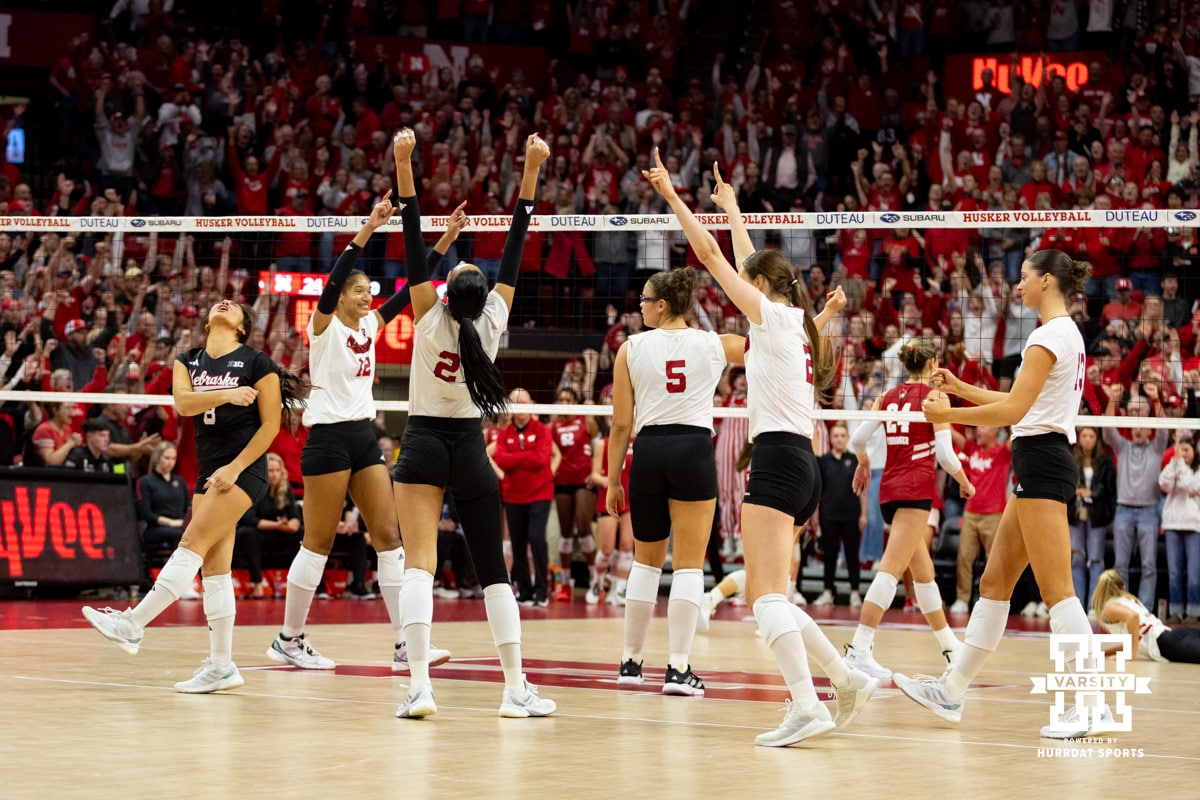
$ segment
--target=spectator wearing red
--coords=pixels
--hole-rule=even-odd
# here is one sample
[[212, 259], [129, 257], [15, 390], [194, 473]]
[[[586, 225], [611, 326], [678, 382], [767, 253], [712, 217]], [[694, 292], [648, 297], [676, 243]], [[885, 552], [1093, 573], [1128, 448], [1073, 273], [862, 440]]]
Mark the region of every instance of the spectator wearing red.
[[383, 129], [382, 121], [377, 113], [372, 109], [366, 96], [358, 95], [352, 102], [352, 112], [355, 119], [355, 146], [365, 151], [371, 144], [372, 134]]
[[998, 429], [979, 425], [975, 430], [974, 440], [967, 439], [954, 430], [954, 437], [962, 453], [961, 459], [971, 483], [975, 486], [975, 494], [966, 501], [960, 534], [957, 562], [957, 578], [956, 601], [950, 609], [950, 613], [967, 613], [974, 588], [974, 565], [980, 549], [989, 554], [1007, 499], [1012, 455], [1009, 441], [998, 442]]
[[265, 174], [260, 171], [260, 163], [258, 157], [252, 154], [246, 156], [244, 168], [239, 158], [235, 145], [235, 127], [230, 127], [227, 148], [227, 160], [235, 187], [237, 210], [239, 214], [264, 216], [268, 214], [269, 203], [268, 196], [269, 187], [278, 171], [282, 148], [275, 149]]
[[332, 140], [335, 129], [344, 116], [341, 101], [329, 93], [332, 87], [332, 79], [327, 75], [319, 75], [315, 81], [315, 93], [305, 102], [305, 112], [314, 135], [318, 138]]
[[1115, 289], [1116, 299], [1104, 306], [1101, 313], [1101, 325], [1107, 325], [1110, 321], [1119, 319], [1127, 321], [1131, 325], [1140, 318], [1143, 305], [1141, 301], [1133, 298], [1132, 283], [1129, 278], [1118, 278], [1115, 282]]
[[[554, 491], [554, 475], [561, 457], [554, 446], [549, 428], [530, 414], [518, 412], [519, 406], [533, 403], [532, 396], [523, 389], [515, 389], [510, 395], [513, 423], [498, 431], [497, 439], [489, 448], [489, 454], [501, 474], [501, 493], [514, 554], [512, 577], [518, 589], [519, 603], [544, 606], [548, 604], [548, 556], [546, 538], [546, 526]], [[531, 579], [525, 555], [528, 550], [532, 552], [534, 573]]]
[[67, 402], [61, 403], [43, 403], [46, 417], [34, 430], [24, 462], [26, 466], [61, 466], [72, 449], [81, 446], [83, 442], [82, 436], [71, 429], [71, 419], [75, 404]]
[[285, 410], [279, 432], [268, 448], [268, 452], [277, 454], [283, 461], [286, 469], [293, 495], [297, 499], [303, 499], [304, 489], [302, 477], [300, 459], [309, 434], [309, 428], [301, 424], [302, 413]]
[[[277, 269], [282, 272], [310, 272], [312, 265], [312, 234], [299, 227], [297, 230], [278, 234], [275, 244], [274, 253]], [[313, 215], [308, 209], [308, 189], [299, 186], [293, 192], [290, 198], [290, 204], [277, 210], [276, 215], [291, 217], [308, 217]], [[298, 226], [306, 223], [302, 220], [297, 220]]]

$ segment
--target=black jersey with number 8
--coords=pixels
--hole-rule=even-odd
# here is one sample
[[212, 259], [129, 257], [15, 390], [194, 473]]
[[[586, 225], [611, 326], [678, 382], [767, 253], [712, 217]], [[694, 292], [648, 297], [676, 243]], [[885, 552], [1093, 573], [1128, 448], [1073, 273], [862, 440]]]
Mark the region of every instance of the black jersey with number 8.
[[[204, 348], [194, 348], [178, 356], [177, 360], [183, 363], [190, 375], [193, 390], [199, 392], [216, 391], [242, 387], [252, 387], [265, 376], [277, 370], [267, 354], [244, 344], [224, 357], [216, 358], [209, 355]], [[201, 464], [232, 461], [245, 447], [261, 425], [257, 402], [246, 406], [225, 403], [209, 410], [195, 418], [197, 457]]]

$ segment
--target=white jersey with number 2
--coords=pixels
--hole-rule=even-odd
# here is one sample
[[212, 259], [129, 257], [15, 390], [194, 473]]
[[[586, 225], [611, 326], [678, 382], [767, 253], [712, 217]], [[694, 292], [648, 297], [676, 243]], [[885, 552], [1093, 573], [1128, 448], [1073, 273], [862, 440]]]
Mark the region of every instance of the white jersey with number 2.
[[[472, 401], [463, 378], [458, 341], [459, 323], [452, 318], [445, 305], [439, 301], [416, 323], [413, 344], [414, 348], [409, 387], [409, 414], [447, 418], [480, 418], [482, 412]], [[488, 295], [481, 317], [473, 322], [487, 356], [494, 361], [498, 352], [500, 339], [507, 326], [509, 310], [502, 297], [494, 291]]]
[[813, 434], [813, 412], [815, 405], [811, 348], [804, 323], [805, 313], [803, 309], [773, 302], [763, 294], [760, 303], [760, 323], [751, 325], [745, 358], [751, 441], [763, 432], [790, 432], [811, 438]]

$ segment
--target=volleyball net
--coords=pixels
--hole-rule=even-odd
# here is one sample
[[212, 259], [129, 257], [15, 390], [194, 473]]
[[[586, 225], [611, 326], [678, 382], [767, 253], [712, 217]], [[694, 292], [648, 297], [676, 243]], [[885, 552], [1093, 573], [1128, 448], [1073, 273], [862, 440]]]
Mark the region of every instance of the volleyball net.
[[[1019, 368], [1021, 346], [1037, 323], [1014, 288], [1027, 253], [1052, 247], [1093, 263], [1094, 277], [1083, 291], [1070, 295], [1068, 310], [1083, 330], [1088, 351], [1089, 424], [1128, 427], [1129, 418], [1103, 416], [1113, 384], [1125, 386], [1118, 406], [1132, 414], [1158, 414], [1137, 424], [1155, 428], [1189, 427], [1189, 400], [1200, 384], [1200, 316], [1191, 312], [1200, 292], [1200, 246], [1191, 209], [1127, 209], [784, 213], [745, 214], [755, 248], [776, 248], [792, 263], [818, 311], [831, 287], [843, 286], [850, 304], [825, 330], [838, 362], [838, 380], [831, 392], [833, 406], [816, 411], [818, 419], [918, 421], [917, 411], [861, 411], [904, 376], [895, 351], [910, 336], [932, 337], [941, 363], [970, 384], [1004, 389]], [[11, 247], [22, 251], [1, 288], [9, 365], [0, 402], [114, 402], [149, 406], [171, 404], [160, 375], [179, 351], [202, 343], [206, 310], [220, 298], [233, 297], [254, 305], [256, 331], [249, 342], [301, 374], [307, 366], [306, 327], [333, 262], [366, 218], [298, 215], [210, 217], [0, 217]], [[528, 388], [535, 401], [531, 413], [606, 415], [604, 396], [619, 343], [644, 328], [638, 299], [649, 276], [672, 267], [700, 266], [671, 213], [635, 215], [535, 215], [531, 222], [509, 328], [498, 361], [507, 386]], [[404, 314], [386, 327], [378, 342], [377, 406], [384, 412], [407, 412], [407, 365], [411, 362], [413, 319]], [[399, 216], [375, 235], [359, 260], [379, 303], [403, 286], [406, 272]], [[461, 260], [494, 274], [510, 218], [476, 215], [443, 260], [439, 277]], [[744, 336], [749, 326], [707, 272], [699, 271], [691, 321], [696, 327]], [[79, 369], [66, 387], [51, 380], [55, 369], [74, 362], [53, 351], [60, 347], [104, 357], [108, 381], [83, 394]], [[741, 388], [731, 370], [714, 401], [717, 418], [746, 416], [745, 408], [726, 399]], [[731, 262], [734, 254], [724, 213], [699, 213]], [[443, 233], [449, 218], [433, 214], [422, 219], [428, 247]]]

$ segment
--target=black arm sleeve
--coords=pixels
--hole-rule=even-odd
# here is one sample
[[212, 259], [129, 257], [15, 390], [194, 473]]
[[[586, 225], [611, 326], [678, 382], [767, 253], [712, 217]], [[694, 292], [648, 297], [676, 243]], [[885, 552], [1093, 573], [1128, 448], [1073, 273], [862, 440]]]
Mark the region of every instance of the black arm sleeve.
[[400, 198], [401, 216], [403, 224], [403, 233], [410, 286], [428, 282], [430, 278], [430, 273], [426, 260], [426, 252], [421, 229], [421, 220], [417, 198], [413, 196]]
[[381, 306], [377, 309], [385, 325], [401, 313], [410, 303], [410, 291], [409, 284], [406, 283], [402, 289], [391, 297]]
[[361, 248], [351, 242], [339, 256], [328, 278], [317, 305], [317, 310], [324, 314], [333, 314], [336, 310], [342, 286], [357, 261]]
[[436, 275], [439, 265], [445, 254], [439, 252], [435, 248], [431, 248], [426, 254], [427, 262], [426, 266], [427, 271], [430, 276]]
[[513, 213], [512, 222], [505, 241], [497, 280], [497, 284], [504, 284], [510, 286], [515, 286], [519, 272], [527, 232], [534, 205], [533, 201], [519, 198]]

